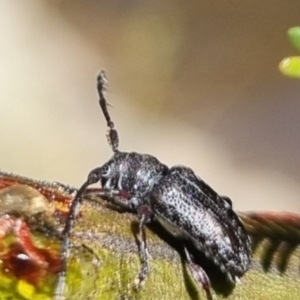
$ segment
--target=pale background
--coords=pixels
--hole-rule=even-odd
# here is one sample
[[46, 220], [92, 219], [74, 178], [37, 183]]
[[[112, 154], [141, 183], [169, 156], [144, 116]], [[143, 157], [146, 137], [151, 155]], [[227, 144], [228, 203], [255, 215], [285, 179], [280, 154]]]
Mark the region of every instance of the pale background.
[[106, 69], [110, 82], [107, 97], [112, 107], [110, 111], [120, 134], [121, 150], [151, 153], [168, 165], [183, 164], [190, 166], [219, 193], [230, 196], [238, 210], [284, 210], [300, 212], [300, 96], [300, 81], [285, 78], [277, 71], [277, 64], [284, 57], [294, 53], [286, 38], [286, 31], [290, 26], [300, 25], [300, 0], [196, 1], [163, 0], [157, 1], [127, 0], [88, 1], [84, 0], [34, 0], [28, 1], [0, 0], [0, 169], [40, 179], [55, 180], [75, 186], [82, 184], [91, 169], [106, 162], [112, 153], [105, 139], [106, 126], [97, 102], [96, 75], [101, 68]]

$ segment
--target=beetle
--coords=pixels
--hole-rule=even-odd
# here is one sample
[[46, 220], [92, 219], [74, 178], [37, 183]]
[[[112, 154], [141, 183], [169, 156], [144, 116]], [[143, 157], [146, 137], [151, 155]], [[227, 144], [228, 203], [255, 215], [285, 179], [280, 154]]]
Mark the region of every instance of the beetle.
[[118, 133], [108, 111], [107, 104], [104, 94], [107, 80], [104, 71], [101, 71], [97, 78], [97, 87], [99, 95], [99, 103], [108, 127], [107, 140], [113, 152], [111, 159], [100, 167], [96, 168], [90, 172], [86, 181], [78, 191], [71, 205], [63, 231], [62, 270], [57, 286], [56, 295], [61, 295], [63, 291], [66, 268], [66, 261], [69, 255], [69, 238], [85, 192], [90, 185], [99, 182], [101, 186], [99, 190], [100, 196], [105, 197], [108, 201], [137, 215], [139, 219], [139, 232], [141, 267], [134, 284], [138, 289], [146, 278], [149, 271], [149, 256], [146, 238], [145, 225], [150, 222], [158, 222], [182, 243], [184, 250], [186, 262], [193, 277], [202, 287], [210, 299], [210, 281], [205, 271], [194, 259], [185, 243], [192, 243], [197, 250], [205, 254], [227, 277], [230, 282], [234, 283], [245, 274], [249, 268], [251, 260], [251, 247], [250, 240], [239, 218], [232, 208], [232, 204], [229, 198], [220, 196], [188, 167], [182, 166], [175, 166], [170, 168], [151, 155], [132, 152], [123, 152], [119, 150], [119, 140]]

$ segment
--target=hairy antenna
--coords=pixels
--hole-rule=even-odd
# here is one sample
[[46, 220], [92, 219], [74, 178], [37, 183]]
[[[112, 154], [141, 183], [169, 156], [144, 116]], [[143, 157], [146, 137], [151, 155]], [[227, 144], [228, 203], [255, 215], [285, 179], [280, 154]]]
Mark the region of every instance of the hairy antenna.
[[109, 128], [107, 134], [107, 139], [109, 144], [113, 151], [114, 152], [118, 152], [119, 139], [117, 130], [114, 128], [114, 124], [112, 120], [108, 111], [107, 104], [107, 102], [104, 96], [105, 88], [105, 83], [108, 83], [107, 78], [104, 71], [102, 70], [98, 76], [97, 79], [97, 87], [99, 95], [99, 103], [107, 123], [107, 125]]

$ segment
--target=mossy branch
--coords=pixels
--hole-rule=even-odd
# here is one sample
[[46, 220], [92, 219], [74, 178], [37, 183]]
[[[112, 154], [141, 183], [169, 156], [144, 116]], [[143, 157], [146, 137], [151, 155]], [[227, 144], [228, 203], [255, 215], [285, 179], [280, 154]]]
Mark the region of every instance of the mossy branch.
[[[107, 202], [91, 195], [83, 204], [74, 229], [72, 240], [73, 246], [68, 264], [66, 295], [68, 299], [110, 299], [207, 299], [204, 291], [196, 285], [189, 274], [181, 255], [182, 251], [181, 243], [170, 236], [158, 225], [150, 226], [147, 230], [148, 245], [151, 256], [150, 264], [151, 268], [148, 278], [141, 290], [135, 291], [132, 285], [140, 267], [137, 242], [134, 237], [137, 227], [137, 218], [133, 215], [112, 209]], [[284, 213], [258, 213], [241, 213], [240, 216], [253, 241], [253, 259], [251, 268], [236, 286], [230, 285], [223, 274], [199, 252], [195, 252], [198, 262], [208, 272], [212, 285], [213, 299], [276, 299], [298, 299], [300, 292], [299, 259], [300, 227], [300, 215]], [[40, 192], [56, 202], [61, 206], [60, 210], [64, 211], [62, 199], [70, 201], [73, 189], [67, 188], [63, 185], [37, 181], [1, 172], [0, 181], [0, 188], [9, 179], [15, 179], [14, 184], [23, 183], [39, 189]], [[37, 239], [37, 244], [45, 245], [45, 238], [48, 246], [51, 234], [47, 231], [38, 234], [41, 239]], [[24, 299], [52, 299], [45, 296], [38, 297], [33, 292], [31, 296]], [[57, 232], [61, 229], [63, 222], [60, 215], [60, 222], [57, 222]], [[55, 249], [59, 252], [60, 241], [55, 237], [56, 243]], [[6, 296], [10, 293], [5, 286], [6, 291], [1, 296]], [[35, 236], [39, 226], [33, 226]], [[48, 286], [53, 290], [54, 281]], [[16, 289], [16, 286], [10, 283], [11, 289]]]

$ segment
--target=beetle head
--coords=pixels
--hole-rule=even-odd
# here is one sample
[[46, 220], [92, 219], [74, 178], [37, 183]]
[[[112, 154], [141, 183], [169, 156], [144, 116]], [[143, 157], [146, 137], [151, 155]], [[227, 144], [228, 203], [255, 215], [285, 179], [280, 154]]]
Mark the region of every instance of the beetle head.
[[120, 166], [124, 160], [123, 155], [124, 157], [123, 153], [117, 152], [110, 160], [100, 167], [96, 168], [89, 173], [87, 181], [89, 185], [93, 184], [99, 181], [100, 181], [102, 187], [106, 189], [112, 189], [117, 188], [117, 184], [120, 176]]

